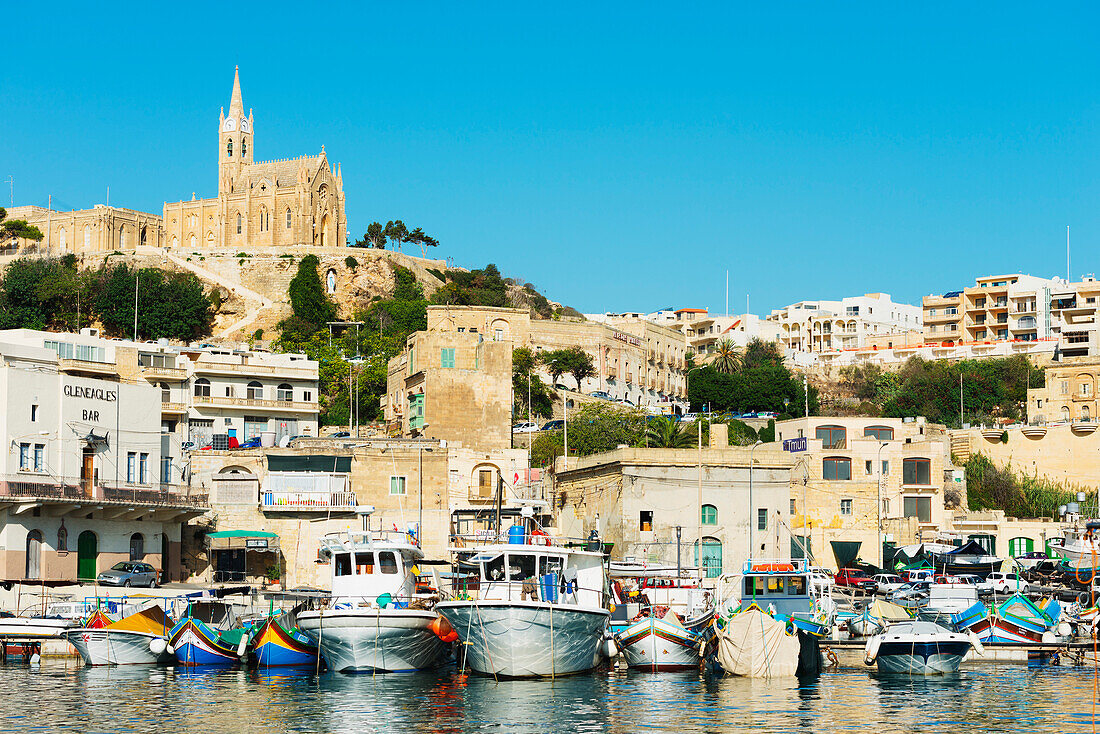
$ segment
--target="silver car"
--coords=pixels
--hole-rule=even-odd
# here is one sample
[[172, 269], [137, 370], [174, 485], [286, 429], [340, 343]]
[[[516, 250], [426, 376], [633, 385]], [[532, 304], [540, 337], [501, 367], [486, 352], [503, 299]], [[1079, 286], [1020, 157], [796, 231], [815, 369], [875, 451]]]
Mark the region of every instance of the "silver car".
[[140, 586], [152, 588], [157, 585], [157, 572], [150, 564], [139, 562], [118, 562], [108, 570], [98, 574], [97, 579], [98, 584], [127, 587]]

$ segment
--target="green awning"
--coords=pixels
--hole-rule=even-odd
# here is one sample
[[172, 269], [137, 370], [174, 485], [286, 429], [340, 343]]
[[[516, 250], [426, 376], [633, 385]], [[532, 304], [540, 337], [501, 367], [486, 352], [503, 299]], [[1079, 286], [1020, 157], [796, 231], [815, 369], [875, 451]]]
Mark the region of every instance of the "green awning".
[[248, 538], [252, 537], [259, 538], [270, 538], [279, 537], [276, 533], [267, 531], [257, 530], [227, 530], [208, 533], [206, 537], [213, 538]]
[[277, 534], [272, 532], [259, 530], [225, 530], [206, 534], [206, 545], [211, 550], [231, 550], [242, 549], [263, 552], [279, 550], [279, 538]]
[[268, 471], [330, 473], [351, 473], [351, 456], [315, 455], [302, 456], [298, 455], [274, 455], [268, 454]]

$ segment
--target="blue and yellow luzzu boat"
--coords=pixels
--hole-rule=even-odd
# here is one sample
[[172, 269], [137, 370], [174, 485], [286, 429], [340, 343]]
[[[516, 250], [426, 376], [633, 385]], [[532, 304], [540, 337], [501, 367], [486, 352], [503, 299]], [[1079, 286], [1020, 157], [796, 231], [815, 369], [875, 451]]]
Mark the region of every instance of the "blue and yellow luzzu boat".
[[303, 633], [295, 627], [285, 627], [281, 621], [282, 615], [269, 618], [255, 628], [250, 638], [251, 662], [257, 667], [317, 666], [317, 646]]
[[228, 605], [218, 602], [202, 602], [189, 605], [188, 611], [172, 629], [169, 635], [169, 643], [179, 664], [190, 666], [207, 666], [230, 667], [238, 664], [243, 652], [242, 642], [245, 638], [246, 631], [238, 626]]

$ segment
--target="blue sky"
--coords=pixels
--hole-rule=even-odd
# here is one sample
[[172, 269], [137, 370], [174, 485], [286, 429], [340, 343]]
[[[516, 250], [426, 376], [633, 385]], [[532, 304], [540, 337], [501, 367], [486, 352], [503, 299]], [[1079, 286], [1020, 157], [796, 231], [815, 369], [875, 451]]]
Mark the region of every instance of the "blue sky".
[[7, 177], [14, 177], [16, 202], [79, 208], [102, 202], [109, 184], [112, 204], [159, 212], [164, 201], [215, 195], [218, 107], [228, 106], [234, 64], [240, 64], [245, 106], [255, 109], [257, 160], [315, 153], [323, 143], [332, 162], [342, 162], [350, 231], [358, 237], [374, 219], [402, 219], [441, 240], [440, 254], [467, 268], [495, 262], [505, 274], [531, 281], [550, 297], [589, 312], [700, 306], [722, 312], [727, 268], [731, 310], [763, 312], [795, 301], [885, 291], [904, 302], [971, 284], [975, 276], [1007, 271], [1065, 275], [1065, 226], [1072, 226], [1073, 277], [1100, 270], [1095, 251], [1100, 235], [1100, 114], [1096, 7], [1088, 4], [915, 4], [884, 10], [881, 3], [554, 4], [422, 3], [336, 5], [82, 5], [18, 3], [6, 10], [5, 62], [0, 67], [0, 203], [8, 203]]

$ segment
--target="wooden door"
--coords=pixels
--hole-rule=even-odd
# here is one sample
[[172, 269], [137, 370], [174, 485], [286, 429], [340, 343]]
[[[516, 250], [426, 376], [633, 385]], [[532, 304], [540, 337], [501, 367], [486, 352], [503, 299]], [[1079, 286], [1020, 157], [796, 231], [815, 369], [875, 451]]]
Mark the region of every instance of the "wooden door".
[[78, 578], [82, 580], [95, 580], [97, 573], [98, 540], [95, 533], [91, 531], [83, 531], [78, 538]]

